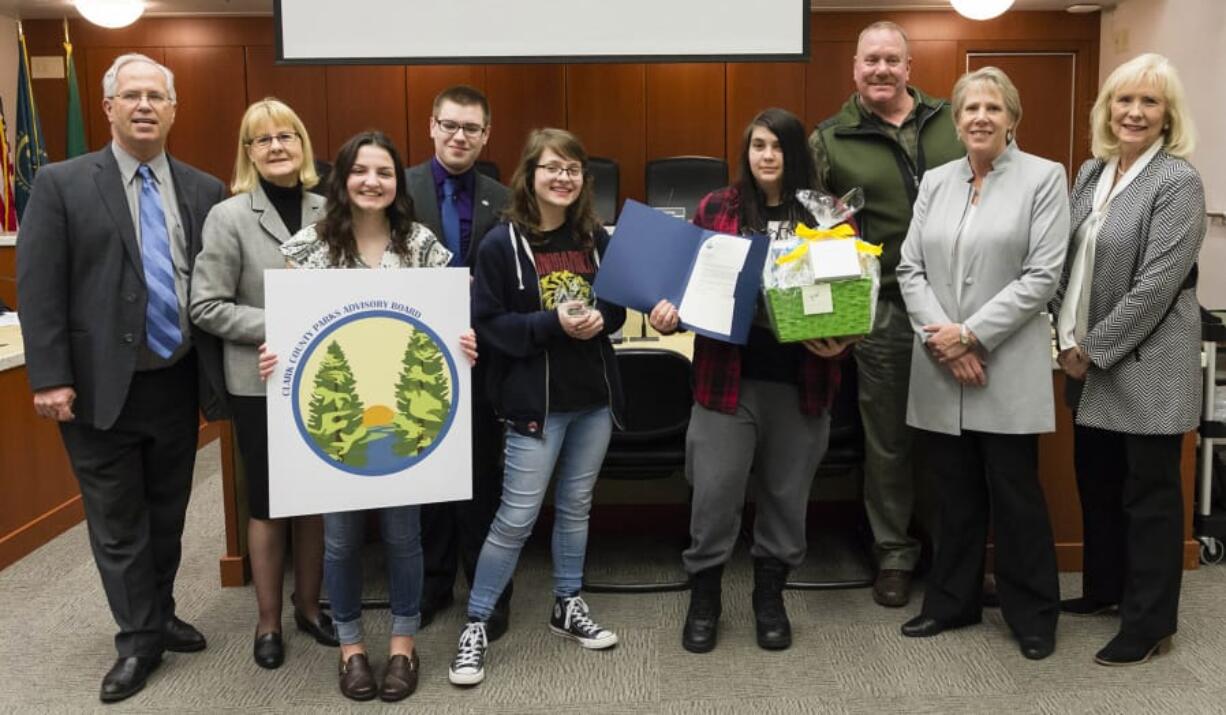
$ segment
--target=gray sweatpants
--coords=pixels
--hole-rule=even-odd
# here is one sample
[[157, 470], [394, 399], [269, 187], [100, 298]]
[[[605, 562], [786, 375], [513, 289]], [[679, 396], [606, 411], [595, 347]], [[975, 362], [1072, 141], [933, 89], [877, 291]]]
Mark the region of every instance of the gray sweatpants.
[[748, 486], [752, 483], [756, 512], [752, 553], [753, 557], [774, 557], [795, 568], [804, 560], [807, 545], [805, 533], [806, 512], [812, 480], [828, 446], [830, 418], [827, 411], [815, 417], [801, 413], [797, 386], [757, 380], [741, 380], [737, 412], [729, 415], [694, 404], [687, 435], [686, 475], [693, 488], [690, 547], [683, 553], [683, 565], [689, 574], [727, 562], [735, 547]]

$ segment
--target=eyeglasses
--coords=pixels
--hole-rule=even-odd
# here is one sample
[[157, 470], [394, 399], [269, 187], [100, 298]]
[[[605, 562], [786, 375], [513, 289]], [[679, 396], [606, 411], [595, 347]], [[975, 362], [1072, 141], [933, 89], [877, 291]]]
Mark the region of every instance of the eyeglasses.
[[111, 97], [113, 99], [117, 99], [127, 104], [134, 105], [139, 105], [142, 99], [148, 102], [151, 107], [160, 108], [170, 101], [170, 98], [160, 92], [153, 91], [147, 92], [133, 91], [127, 91]]
[[452, 135], [461, 130], [467, 138], [476, 138], [482, 135], [486, 130], [486, 126], [475, 123], [462, 123], [451, 120], [434, 117], [434, 122], [445, 134]]
[[535, 168], [543, 170], [552, 178], [559, 178], [564, 174], [572, 180], [577, 180], [581, 178], [584, 172], [582, 166], [578, 164], [567, 165], [551, 164], [538, 164]]
[[247, 144], [253, 146], [262, 151], [270, 149], [274, 139], [280, 143], [283, 147], [287, 147], [296, 143], [299, 139], [299, 135], [296, 132], [289, 131], [278, 133], [274, 135], [264, 135], [247, 140]]

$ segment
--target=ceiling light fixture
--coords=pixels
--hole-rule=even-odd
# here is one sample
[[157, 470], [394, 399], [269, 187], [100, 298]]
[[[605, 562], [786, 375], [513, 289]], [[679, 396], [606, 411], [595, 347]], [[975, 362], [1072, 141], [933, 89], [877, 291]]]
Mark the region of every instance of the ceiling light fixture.
[[75, 0], [74, 4], [83, 17], [90, 22], [103, 27], [112, 28], [124, 27], [133, 23], [144, 13], [144, 0]]
[[1013, 4], [1015, 0], [950, 0], [953, 9], [966, 18], [974, 20], [986, 20], [997, 17], [1007, 11]]

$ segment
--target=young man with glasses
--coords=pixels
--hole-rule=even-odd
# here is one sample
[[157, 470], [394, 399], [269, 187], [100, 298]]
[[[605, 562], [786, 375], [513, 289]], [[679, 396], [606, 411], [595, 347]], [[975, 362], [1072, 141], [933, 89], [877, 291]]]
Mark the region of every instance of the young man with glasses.
[[[434, 157], [405, 171], [416, 218], [442, 240], [453, 255], [452, 265], [472, 267], [479, 240], [496, 224], [508, 198], [508, 188], [473, 168], [490, 135], [490, 110], [485, 94], [470, 86], [456, 85], [443, 90], [435, 99], [429, 127], [435, 150]], [[451, 604], [458, 563], [471, 585], [477, 560], [501, 498], [502, 471], [500, 466], [502, 431], [485, 390], [484, 362], [478, 361], [473, 374], [473, 500], [424, 505], [421, 517], [425, 572], [421, 614], [423, 627], [430, 623], [436, 613]], [[509, 585], [489, 621], [488, 635], [492, 641], [506, 631], [511, 590]]]

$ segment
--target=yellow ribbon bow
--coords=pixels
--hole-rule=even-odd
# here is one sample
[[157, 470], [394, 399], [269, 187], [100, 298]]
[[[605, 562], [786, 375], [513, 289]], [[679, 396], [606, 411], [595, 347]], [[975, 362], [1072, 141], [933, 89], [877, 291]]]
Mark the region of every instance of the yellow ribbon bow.
[[[803, 224], [798, 225], [794, 232], [797, 237], [804, 239], [802, 243], [788, 253], [781, 256], [775, 260], [776, 265], [784, 265], [800, 259], [806, 255], [809, 249], [809, 241], [850, 238], [855, 238], [855, 230], [848, 223], [842, 223], [830, 229], [815, 229]], [[879, 257], [882, 250], [881, 246], [868, 243], [856, 238], [855, 244], [858, 252]]]

